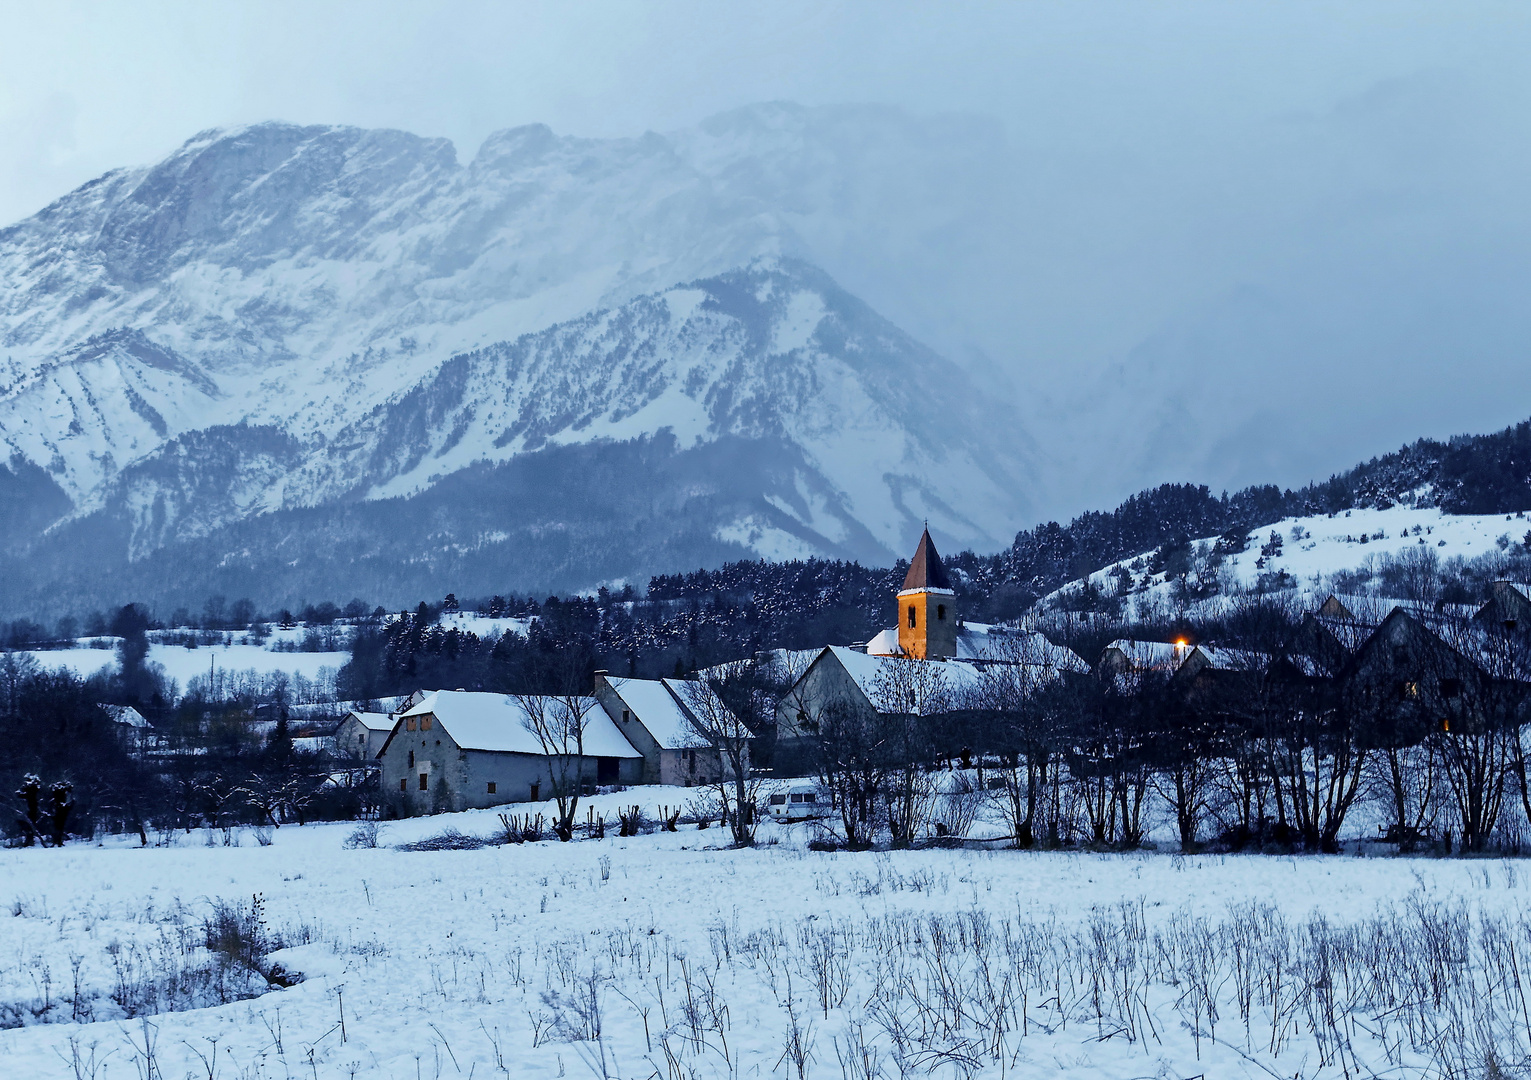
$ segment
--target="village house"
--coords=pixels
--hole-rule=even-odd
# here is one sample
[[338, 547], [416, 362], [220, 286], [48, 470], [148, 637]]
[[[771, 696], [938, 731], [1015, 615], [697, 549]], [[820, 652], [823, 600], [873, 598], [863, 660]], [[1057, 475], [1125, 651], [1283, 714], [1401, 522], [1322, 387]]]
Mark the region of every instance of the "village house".
[[1474, 616], [1479, 622], [1496, 623], [1507, 630], [1515, 630], [1519, 627], [1531, 627], [1531, 585], [1502, 580], [1490, 582], [1488, 599]]
[[642, 783], [684, 786], [700, 786], [719, 781], [728, 771], [720, 755], [700, 733], [706, 726], [698, 722], [688, 702], [690, 694], [708, 692], [700, 684], [671, 679], [651, 680], [613, 677], [598, 671], [593, 694], [629, 742], [644, 756]]
[[347, 714], [337, 727], [332, 738], [335, 752], [340, 756], [358, 758], [369, 761], [376, 758], [392, 731], [395, 723], [395, 715], [390, 713], [365, 712], [353, 710]]
[[[599, 785], [637, 784], [643, 779], [644, 760], [595, 698], [522, 697], [463, 691], [436, 691], [400, 714], [378, 756], [385, 809], [392, 817], [487, 807], [520, 801], [539, 801], [552, 797], [556, 784], [565, 783], [587, 790]], [[548, 727], [567, 733], [547, 743], [535, 733], [536, 713], [542, 714]]]

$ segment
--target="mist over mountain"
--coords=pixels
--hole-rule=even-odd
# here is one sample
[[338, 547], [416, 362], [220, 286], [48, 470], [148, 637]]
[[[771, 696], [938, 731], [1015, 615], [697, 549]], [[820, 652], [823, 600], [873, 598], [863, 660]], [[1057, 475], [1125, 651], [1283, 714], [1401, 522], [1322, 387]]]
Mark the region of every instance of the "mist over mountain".
[[7, 603], [26, 608], [65, 595], [81, 603], [107, 602], [123, 589], [166, 600], [232, 589], [274, 601], [345, 590], [391, 600], [483, 578], [483, 588], [578, 588], [725, 557], [821, 555], [888, 562], [925, 519], [962, 544], [993, 550], [1007, 541], [1037, 485], [1026, 437], [993, 394], [796, 256], [792, 225], [757, 190], [792, 184], [737, 163], [778, 149], [780, 127], [733, 123], [680, 140], [701, 171], [662, 137], [602, 142], [559, 138], [541, 127], [501, 133], [461, 167], [448, 144], [398, 133], [272, 124], [199, 136], [158, 167], [109, 174], [0, 235], [4, 367], [0, 428], [8, 459], [0, 496], [26, 510], [6, 540]]
[[[1160, 481], [1301, 483], [1371, 451], [1374, 414], [1391, 400], [1406, 438], [1437, 428], [1412, 386], [1422, 364], [1458, 333], [1468, 381], [1515, 337], [1517, 263], [1501, 256], [1523, 213], [1494, 214], [1497, 240], [1475, 219], [1384, 260], [1379, 248], [1407, 233], [1421, 199], [1456, 206], [1459, 178], [1397, 155], [1405, 136], [1471, 149], [1426, 106], [1444, 91], [1414, 83], [1384, 88], [1332, 114], [1294, 117], [1251, 139], [1260, 149], [1246, 164], [1274, 184], [1303, 146], [1346, 146], [1346, 185], [1387, 194], [1337, 217], [1337, 193], [1299, 178], [1272, 192], [1286, 255], [1266, 265], [1210, 236], [1195, 265], [1229, 270], [1221, 285], [1200, 284], [1155, 315], [1111, 282], [1153, 275], [1126, 219], [1118, 233], [1050, 185], [1080, 148], [1066, 139], [1048, 154], [983, 118], [914, 115], [882, 106], [750, 105], [683, 130], [626, 139], [577, 139], [534, 125], [494, 134], [465, 162], [450, 143], [395, 131], [272, 123], [200, 134], [157, 165], [113, 171], [0, 233], [0, 502], [12, 507], [6, 603], [73, 589], [85, 597], [233, 589], [219, 575], [267, 573], [261, 596], [343, 591], [332, 566], [360, 558], [377, 599], [423, 592], [447, 554], [514, 543], [518, 586], [576, 588], [730, 558], [819, 554], [883, 562], [903, 552], [926, 517], [948, 547], [998, 551], [1020, 527], [1103, 504]], [[538, 490], [536, 477], [588, 452], [652, 500], [641, 514], [596, 490], [579, 509]], [[1083, 267], [1064, 253], [1069, 230], [1109, 264], [1096, 300], [1057, 291]], [[1484, 288], [1473, 273], [1454, 273], [1466, 330], [1427, 301], [1444, 269], [1487, 261], [1504, 269]], [[631, 531], [637, 513], [644, 540], [583, 537], [584, 571], [548, 545], [578, 519]], [[522, 492], [519, 508], [486, 506], [467, 479], [495, 476]], [[1398, 359], [1387, 385], [1339, 356], [1375, 355], [1379, 333]], [[1037, 321], [1047, 309], [1081, 328], [1073, 347]], [[412, 517], [428, 504], [438, 524], [423, 532]], [[179, 580], [156, 578], [155, 559], [180, 568]], [[1497, 395], [1520, 414], [1513, 378]], [[453, 507], [435, 490], [456, 476]], [[1147, 174], [1144, 199], [1168, 199]]]

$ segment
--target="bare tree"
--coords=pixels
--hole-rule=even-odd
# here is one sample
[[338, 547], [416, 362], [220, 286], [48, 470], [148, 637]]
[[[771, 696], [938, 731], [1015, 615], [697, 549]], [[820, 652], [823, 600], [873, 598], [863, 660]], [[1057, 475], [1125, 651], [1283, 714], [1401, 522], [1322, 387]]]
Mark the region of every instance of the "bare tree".
[[1483, 623], [1450, 615], [1422, 616], [1414, 621], [1437, 640], [1425, 640], [1416, 680], [1404, 684], [1403, 692], [1421, 711], [1441, 718], [1431, 739], [1437, 745], [1460, 825], [1463, 851], [1483, 851], [1500, 817], [1506, 787], [1513, 769], [1519, 777], [1525, 768], [1520, 732], [1531, 679], [1526, 643], [1518, 633], [1493, 621]]
[[939, 742], [935, 726], [941, 717], [951, 712], [956, 700], [941, 663], [920, 659], [884, 658], [873, 681], [870, 696], [885, 730], [882, 744], [887, 753], [886, 815], [894, 845], [909, 845], [927, 818], [934, 791], [927, 772]]
[[820, 781], [830, 793], [841, 820], [847, 844], [852, 847], [863, 847], [871, 844], [876, 826], [878, 805], [886, 786], [888, 769], [887, 728], [874, 709], [836, 698], [820, 702], [807, 702], [805, 727], [812, 733], [814, 763]]
[[760, 781], [753, 775], [751, 751], [757, 732], [764, 729], [775, 709], [768, 680], [755, 660], [724, 664], [683, 685], [683, 702], [687, 708], [687, 720], [692, 732], [713, 750], [722, 766], [716, 785], [736, 846], [752, 845], [758, 825], [756, 809], [760, 792]]
[[596, 704], [594, 698], [575, 693], [555, 695], [512, 695], [523, 713], [522, 724], [537, 740], [548, 763], [550, 787], [557, 809], [554, 831], [561, 841], [572, 841], [578, 802], [585, 784], [585, 738]]
[[1050, 722], [1053, 713], [1045, 707], [1043, 691], [1061, 678], [1052, 646], [1039, 634], [1028, 633], [998, 637], [989, 645], [990, 662], [980, 669], [976, 683], [957, 695], [960, 709], [979, 717], [982, 742], [1003, 761], [1001, 807], [1018, 847], [1033, 844], [1049, 779], [1059, 763]]
[[1368, 797], [1390, 806], [1392, 820], [1387, 836], [1398, 843], [1402, 852], [1413, 851], [1420, 840], [1427, 836], [1433, 827], [1438, 810], [1442, 768], [1439, 748], [1434, 740], [1427, 738], [1417, 742], [1379, 747], [1369, 756], [1365, 779]]

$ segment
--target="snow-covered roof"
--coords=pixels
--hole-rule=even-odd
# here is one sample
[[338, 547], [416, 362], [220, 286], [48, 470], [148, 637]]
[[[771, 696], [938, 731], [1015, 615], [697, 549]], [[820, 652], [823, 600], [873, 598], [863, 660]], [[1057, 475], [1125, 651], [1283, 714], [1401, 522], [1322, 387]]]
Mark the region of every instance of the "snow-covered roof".
[[663, 749], [696, 748], [707, 744], [693, 730], [678, 684], [671, 680], [650, 680], [608, 677], [607, 682], [658, 744]]
[[1021, 663], [1083, 673], [1090, 668], [1073, 650], [1055, 644], [1039, 631], [985, 624], [965, 623], [957, 632], [957, 659], [997, 662]]
[[[826, 651], [833, 655], [867, 698], [875, 703], [879, 694], [878, 678], [896, 672], [896, 665], [911, 662], [884, 656], [872, 656], [844, 646], [829, 646]], [[928, 660], [922, 662], [939, 670], [948, 691], [958, 691], [977, 686], [981, 677], [973, 665], [952, 661]]]
[[1268, 653], [1250, 650], [1198, 645], [1188, 652], [1200, 654], [1205, 660], [1207, 666], [1215, 670], [1232, 671], [1261, 671], [1269, 666], [1272, 658]]
[[1190, 647], [1171, 643], [1128, 639], [1116, 639], [1107, 646], [1107, 650], [1115, 650], [1123, 654], [1135, 669], [1177, 669], [1190, 652]]
[[[544, 747], [529, 726], [530, 720], [522, 702], [515, 697], [492, 693], [457, 691], [435, 691], [401, 715], [405, 717], [432, 714], [462, 749], [545, 755]], [[641, 758], [593, 696], [577, 698], [583, 713], [583, 754], [588, 757]], [[541, 698], [550, 715], [565, 707], [561, 698]]]
[[148, 721], [132, 706], [108, 705], [105, 710], [113, 722], [137, 729], [144, 729], [149, 727]]
[[[1083, 673], [1089, 670], [1088, 665], [1072, 650], [1054, 644], [1038, 631], [1025, 631], [1006, 626], [974, 623], [965, 623], [957, 628], [955, 660], [1006, 663], [1022, 663]], [[904, 653], [898, 643], [898, 629], [889, 628], [881, 631], [866, 644], [865, 652], [874, 657], [902, 657]]]
[[392, 729], [396, 718], [391, 714], [387, 713], [365, 712], [353, 710], [347, 715], [357, 719], [360, 723], [371, 731], [388, 731]]

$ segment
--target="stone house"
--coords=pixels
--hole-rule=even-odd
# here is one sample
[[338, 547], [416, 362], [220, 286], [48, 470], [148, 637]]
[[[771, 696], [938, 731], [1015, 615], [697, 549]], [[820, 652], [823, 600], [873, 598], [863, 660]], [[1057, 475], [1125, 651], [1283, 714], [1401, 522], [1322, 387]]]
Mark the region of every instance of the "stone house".
[[339, 756], [357, 758], [367, 761], [375, 759], [392, 732], [395, 722], [395, 715], [388, 713], [365, 712], [353, 710], [338, 725], [332, 737], [335, 751]]
[[688, 704], [691, 684], [671, 679], [649, 680], [613, 677], [597, 672], [594, 694], [623, 735], [644, 755], [643, 783], [685, 786], [700, 786], [716, 782], [729, 772], [721, 756], [698, 732], [698, 723]]
[[[641, 783], [645, 761], [594, 697], [522, 699], [502, 694], [437, 690], [400, 714], [378, 755], [385, 812], [397, 816], [488, 807], [512, 802], [545, 800], [552, 795], [556, 776], [587, 790], [597, 786]], [[533, 730], [527, 705], [582, 728], [582, 740], [566, 739], [567, 752], [550, 754]], [[578, 717], [568, 722], [567, 711], [571, 705]]]

